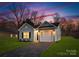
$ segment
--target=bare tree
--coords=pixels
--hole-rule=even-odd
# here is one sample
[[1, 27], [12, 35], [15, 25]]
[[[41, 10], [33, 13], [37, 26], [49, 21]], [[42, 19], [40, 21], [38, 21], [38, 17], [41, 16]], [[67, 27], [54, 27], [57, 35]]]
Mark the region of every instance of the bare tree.
[[[43, 19], [44, 21], [44, 17], [40, 17], [39, 20], [40, 23]], [[45, 12], [43, 12], [42, 11], [41, 16], [44, 16]]]
[[31, 20], [34, 24], [35, 26], [37, 24], [37, 20], [36, 16], [37, 18], [37, 13], [39, 12], [36, 11], [32, 11], [31, 14], [30, 18], [31, 16]]
[[29, 10], [23, 3], [12, 3], [9, 7], [9, 9], [8, 7], [9, 12], [1, 14], [0, 13], [0, 17], [4, 17], [2, 18], [9, 20], [14, 20], [14, 23], [16, 24], [17, 30], [19, 26], [24, 20], [25, 20], [30, 17], [28, 16], [30, 12], [30, 8]]
[[2, 30], [6, 29], [5, 24], [6, 26], [6, 21], [8, 20], [5, 19], [0, 17], [0, 31], [2, 28]]
[[[26, 13], [26, 9], [25, 4], [24, 6], [21, 2], [21, 4], [17, 3], [13, 3], [12, 6], [14, 6], [9, 8], [11, 12], [12, 12], [15, 19], [15, 21], [18, 28], [19, 26], [23, 21], [24, 20], [26, 19], [29, 13], [29, 11], [28, 9]], [[25, 16], [26, 14], [26, 18]]]
[[[9, 12], [1, 14], [0, 13], [1, 17], [3, 17], [5, 19], [10, 20], [14, 20], [14, 22], [16, 26], [17, 30], [20, 25], [21, 23], [22, 25], [23, 21], [26, 21], [29, 17], [30, 21], [32, 21], [36, 26], [37, 22], [37, 17], [38, 11], [33, 11], [28, 8], [24, 3], [19, 3], [15, 2], [17, 3], [11, 3], [11, 4], [8, 8]], [[39, 18], [42, 19], [43, 19], [43, 17]]]
[[55, 13], [54, 21], [57, 22], [61, 21], [60, 20], [60, 15], [57, 13]]

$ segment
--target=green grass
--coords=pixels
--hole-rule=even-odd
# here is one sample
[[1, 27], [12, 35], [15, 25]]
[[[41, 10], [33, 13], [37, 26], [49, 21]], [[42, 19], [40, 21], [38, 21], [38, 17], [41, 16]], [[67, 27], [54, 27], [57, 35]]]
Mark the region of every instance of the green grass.
[[41, 53], [41, 56], [45, 57], [45, 56], [49, 57], [49, 56], [53, 57], [52, 56], [56, 57], [54, 56], [79, 56], [79, 39], [76, 39], [72, 37], [68, 36], [64, 36], [63, 36], [61, 41], [60, 39], [60, 41], [53, 44], [45, 51]]
[[10, 38], [9, 34], [4, 33], [0, 33], [0, 54], [6, 52], [13, 50], [20, 47], [27, 46], [29, 44], [31, 43], [29, 42], [19, 42], [17, 38], [13, 37], [14, 38]]

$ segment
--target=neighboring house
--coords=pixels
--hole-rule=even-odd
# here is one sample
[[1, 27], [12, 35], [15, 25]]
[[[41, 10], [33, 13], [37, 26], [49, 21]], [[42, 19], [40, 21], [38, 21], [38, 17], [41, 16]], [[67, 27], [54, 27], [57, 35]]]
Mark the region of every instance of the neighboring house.
[[19, 40], [23, 41], [21, 40], [26, 41], [40, 42], [53, 42], [61, 40], [61, 32], [60, 28], [59, 23], [50, 23], [46, 21], [45, 22], [39, 25], [34, 26], [32, 22], [26, 22], [21, 25], [23, 26], [20, 26], [19, 30], [18, 28], [19, 34]]

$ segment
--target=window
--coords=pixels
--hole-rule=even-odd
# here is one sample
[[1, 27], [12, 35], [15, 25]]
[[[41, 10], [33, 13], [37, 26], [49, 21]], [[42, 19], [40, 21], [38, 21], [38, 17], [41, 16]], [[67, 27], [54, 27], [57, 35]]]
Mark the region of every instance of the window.
[[23, 38], [29, 39], [29, 32], [23, 32]]

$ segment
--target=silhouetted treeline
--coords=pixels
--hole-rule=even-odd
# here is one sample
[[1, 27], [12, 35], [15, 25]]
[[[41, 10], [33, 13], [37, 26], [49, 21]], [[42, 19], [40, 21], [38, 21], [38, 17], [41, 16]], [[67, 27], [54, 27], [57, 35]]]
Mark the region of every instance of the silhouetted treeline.
[[68, 35], [76, 37], [79, 37], [79, 19], [78, 21], [79, 17], [78, 19], [74, 18], [76, 19], [72, 18], [73, 19], [67, 19], [63, 17], [62, 19], [61, 17], [61, 24], [60, 22], [62, 33], [62, 35]]
[[13, 21], [9, 21], [3, 20], [1, 21], [0, 22], [0, 32], [8, 32], [17, 33], [17, 28], [14, 22]]

